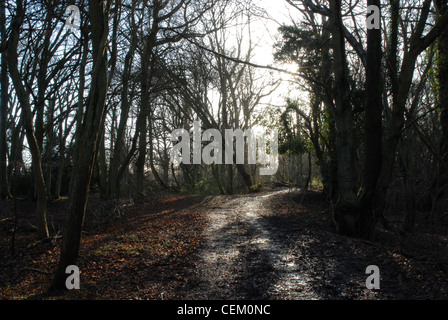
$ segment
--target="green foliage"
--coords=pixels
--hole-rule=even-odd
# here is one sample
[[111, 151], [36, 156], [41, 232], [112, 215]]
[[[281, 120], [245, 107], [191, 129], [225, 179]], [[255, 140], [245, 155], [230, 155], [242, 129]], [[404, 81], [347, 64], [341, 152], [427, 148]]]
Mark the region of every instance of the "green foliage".
[[282, 37], [282, 40], [276, 43], [277, 52], [274, 54], [274, 58], [278, 61], [289, 63], [292, 62], [300, 63], [301, 68], [312, 67], [320, 64], [319, 50], [325, 45], [325, 40], [320, 35], [315, 33], [311, 30], [301, 29], [296, 26], [291, 26], [283, 25], [278, 29]]
[[315, 190], [319, 190], [323, 189], [324, 186], [323, 185], [322, 181], [316, 178], [315, 178], [311, 181], [310, 186], [311, 188]]
[[279, 146], [279, 153], [282, 154], [288, 155], [293, 154], [301, 154], [305, 152], [306, 152], [307, 148], [306, 147], [306, 143], [303, 139], [302, 137], [298, 136], [295, 137], [282, 142]]
[[[303, 119], [298, 114], [297, 110], [300, 110], [300, 107], [297, 101], [294, 101], [288, 98], [287, 101], [287, 108], [281, 116], [281, 122], [279, 125], [279, 153], [281, 154], [290, 155], [295, 154], [295, 155], [304, 153], [308, 150], [309, 140], [307, 137], [302, 134]], [[295, 110], [296, 112], [296, 117], [294, 118], [291, 113]]]
[[253, 185], [250, 188], [250, 192], [259, 192], [261, 188], [261, 184], [259, 183], [257, 183]]

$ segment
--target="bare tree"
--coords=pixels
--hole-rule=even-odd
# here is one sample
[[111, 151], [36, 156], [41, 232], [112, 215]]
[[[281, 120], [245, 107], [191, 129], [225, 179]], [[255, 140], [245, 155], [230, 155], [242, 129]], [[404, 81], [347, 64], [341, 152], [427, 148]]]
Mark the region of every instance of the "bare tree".
[[81, 105], [85, 109], [82, 116], [82, 122], [78, 123], [76, 142], [74, 154], [74, 171], [71, 184], [70, 199], [65, 218], [65, 224], [59, 262], [49, 289], [51, 291], [65, 289], [65, 273], [66, 267], [76, 263], [78, 256], [89, 188], [96, 156], [98, 150], [99, 136], [103, 128], [106, 97], [108, 86], [108, 58], [107, 51], [109, 31], [108, 21], [111, 10], [112, 1], [102, 2], [89, 0], [89, 17], [92, 33], [91, 37], [93, 64], [92, 80], [85, 107]]
[[18, 45], [20, 28], [25, 18], [25, 9], [21, 0], [16, 2], [16, 15], [11, 24], [11, 32], [8, 44], [8, 64], [10, 76], [18, 97], [22, 112], [27, 139], [32, 157], [34, 177], [37, 194], [37, 204], [36, 213], [38, 232], [39, 239], [48, 238], [47, 213], [47, 197], [46, 189], [42, 167], [41, 157], [41, 153], [35, 133], [33, 122], [33, 116], [29, 99], [18, 68]]

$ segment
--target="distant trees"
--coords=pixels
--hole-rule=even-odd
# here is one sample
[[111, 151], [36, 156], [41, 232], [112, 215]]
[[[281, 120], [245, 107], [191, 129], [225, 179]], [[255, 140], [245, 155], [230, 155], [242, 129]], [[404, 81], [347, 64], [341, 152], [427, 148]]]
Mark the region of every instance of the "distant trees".
[[[208, 23], [205, 30], [206, 36], [201, 39], [195, 39], [191, 41], [192, 45], [185, 47], [186, 54], [177, 57], [175, 61], [179, 63], [170, 74], [171, 80], [178, 85], [168, 92], [175, 96], [180, 96], [182, 100], [167, 99], [168, 105], [173, 112], [179, 112], [183, 125], [187, 127], [191, 126], [193, 120], [200, 120], [204, 129], [218, 129], [224, 139], [226, 129], [240, 129], [245, 130], [261, 123], [262, 116], [268, 113], [269, 108], [260, 109], [260, 102], [274, 91], [278, 85], [267, 73], [263, 73], [253, 69], [243, 62], [248, 62], [253, 58], [254, 44], [250, 35], [250, 9], [244, 9], [244, 4], [239, 3], [232, 7], [220, 2], [210, 11]], [[255, 182], [255, 177], [250, 170], [250, 166], [239, 164], [214, 164], [208, 169], [203, 167], [205, 176], [209, 175], [214, 182], [216, 189], [223, 194], [231, 194], [237, 191], [247, 191]], [[195, 185], [194, 177], [188, 174], [189, 167], [181, 166], [190, 184]], [[236, 24], [235, 31], [236, 35], [231, 38], [227, 29], [231, 24]], [[244, 186], [237, 189], [236, 185]]]
[[293, 111], [297, 113], [299, 118], [299, 123], [305, 130], [305, 135], [312, 145], [319, 169], [323, 185], [323, 192], [331, 197], [336, 196], [337, 184], [337, 166], [335, 136], [335, 126], [331, 85], [331, 64], [330, 53], [331, 45], [329, 29], [319, 27], [328, 24], [328, 16], [320, 15], [310, 10], [303, 12], [310, 29], [284, 25], [278, 29], [283, 39], [277, 44], [275, 56], [277, 60], [286, 63], [298, 63], [300, 77], [299, 81], [301, 89], [308, 94], [309, 103], [306, 108], [295, 101], [287, 101], [285, 113]]

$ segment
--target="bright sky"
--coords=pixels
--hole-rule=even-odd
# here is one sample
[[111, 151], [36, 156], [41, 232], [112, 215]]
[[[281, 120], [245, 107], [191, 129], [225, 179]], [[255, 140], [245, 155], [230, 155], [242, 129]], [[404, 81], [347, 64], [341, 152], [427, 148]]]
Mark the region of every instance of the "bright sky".
[[253, 28], [255, 35], [261, 38], [263, 47], [257, 53], [257, 62], [261, 63], [270, 64], [273, 62], [272, 52], [273, 53], [272, 47], [275, 42], [275, 38], [278, 32], [278, 28], [282, 23], [291, 24], [290, 11], [290, 6], [283, 0], [278, 0], [274, 1], [270, 0], [253, 0], [255, 4], [264, 9], [271, 16], [273, 20], [256, 21], [257, 29]]
[[[277, 40], [278, 34], [278, 27], [283, 24], [292, 24], [292, 18], [297, 22], [298, 16], [297, 10], [289, 5], [285, 0], [252, 0], [256, 5], [266, 10], [266, 11], [272, 19], [270, 20], [262, 19], [264, 20], [254, 22], [252, 28], [254, 40], [259, 41], [259, 47], [255, 51], [255, 55], [252, 62], [262, 65], [272, 65], [293, 72], [297, 70], [297, 65], [275, 65], [273, 56], [274, 50], [273, 46]], [[284, 97], [289, 96], [297, 97], [302, 95], [287, 81], [292, 79], [292, 76], [284, 73], [276, 72], [273, 75], [280, 77], [284, 81], [277, 91], [273, 94], [271, 103], [277, 105], [284, 105]]]

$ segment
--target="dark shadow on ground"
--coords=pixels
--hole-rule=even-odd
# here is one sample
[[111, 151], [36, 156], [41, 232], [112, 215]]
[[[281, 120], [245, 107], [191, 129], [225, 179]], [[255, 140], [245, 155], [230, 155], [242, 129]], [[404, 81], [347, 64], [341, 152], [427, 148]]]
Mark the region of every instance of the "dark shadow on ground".
[[[404, 235], [397, 231], [393, 237], [389, 234], [388, 242], [383, 242], [384, 230], [378, 230], [378, 239], [372, 242], [350, 238], [337, 234], [331, 222], [331, 211], [323, 196], [319, 193], [309, 192], [304, 197], [302, 192], [281, 194], [277, 201], [270, 201], [270, 207], [260, 218], [260, 223], [269, 227], [272, 236], [281, 246], [286, 255], [290, 256], [292, 267], [290, 271], [305, 279], [306, 285], [299, 289], [303, 291], [309, 290], [310, 295], [290, 294], [290, 298], [336, 299], [444, 299], [448, 297], [447, 287], [448, 279], [440, 263], [422, 264], [407, 257], [400, 251], [399, 240], [413, 235]], [[256, 277], [271, 281], [257, 282], [265, 285], [258, 291], [267, 293], [278, 291], [279, 277], [269, 271], [270, 267], [261, 271], [258, 263], [248, 264], [252, 266], [252, 274]], [[365, 281], [368, 276], [365, 272], [368, 265], [377, 265], [380, 270], [380, 290], [370, 290], [366, 288]], [[262, 261], [267, 265], [274, 265], [276, 261], [269, 261], [265, 251], [252, 252], [255, 261]], [[265, 298], [276, 298], [275, 294], [270, 296], [265, 294]], [[443, 250], [441, 245], [437, 245], [438, 250]], [[289, 210], [280, 210], [286, 206]], [[419, 238], [418, 234], [412, 236]]]

